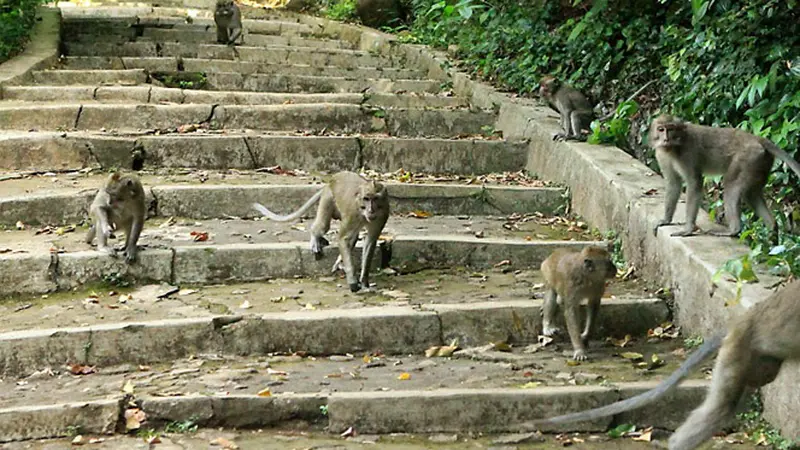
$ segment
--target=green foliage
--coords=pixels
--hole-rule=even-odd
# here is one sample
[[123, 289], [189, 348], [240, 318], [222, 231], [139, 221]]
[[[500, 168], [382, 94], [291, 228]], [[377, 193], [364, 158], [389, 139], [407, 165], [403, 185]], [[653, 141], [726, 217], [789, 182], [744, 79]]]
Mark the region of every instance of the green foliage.
[[748, 411], [737, 414], [737, 419], [739, 423], [739, 429], [744, 432], [750, 437], [751, 441], [762, 445], [766, 444], [769, 448], [779, 450], [791, 450], [800, 448], [799, 444], [784, 438], [762, 417], [763, 407], [759, 394], [753, 394], [748, 400]]
[[[592, 124], [589, 143], [613, 143], [630, 151], [647, 164], [652, 164], [653, 152], [645, 147], [647, 126], [652, 115], [660, 111], [669, 112], [690, 121], [709, 125], [736, 126], [771, 140], [797, 158], [800, 145], [800, 0], [662, 0], [650, 2], [630, 2], [623, 0], [412, 0], [415, 16], [410, 34], [403, 37], [404, 42], [418, 42], [441, 48], [455, 48], [464, 70], [503, 89], [526, 95], [534, 94], [541, 75], [553, 74], [595, 99], [615, 104], [615, 115], [607, 122]], [[778, 272], [800, 274], [800, 264], [796, 262], [800, 241], [796, 233], [781, 233], [778, 250], [772, 249], [768, 231], [749, 211], [742, 239], [751, 246], [753, 262], [765, 262]], [[783, 208], [776, 218], [781, 230], [792, 230], [800, 221], [800, 187], [785, 165], [779, 164], [770, 177], [767, 195]], [[637, 101], [617, 103], [654, 79], [653, 83]], [[709, 207], [715, 216], [723, 215], [718, 194]]]
[[345, 21], [351, 22], [356, 21], [358, 16], [356, 10], [356, 0], [331, 0], [323, 11], [324, 16], [332, 20]]
[[193, 433], [197, 431], [198, 425], [196, 422], [196, 417], [192, 417], [192, 418], [182, 421], [171, 422], [165, 425], [164, 429], [164, 433], [179, 434], [189, 433]]
[[35, 10], [37, 5], [41, 3], [41, 0], [3, 0], [0, 3], [0, 63], [20, 52], [28, 37], [35, 20]]

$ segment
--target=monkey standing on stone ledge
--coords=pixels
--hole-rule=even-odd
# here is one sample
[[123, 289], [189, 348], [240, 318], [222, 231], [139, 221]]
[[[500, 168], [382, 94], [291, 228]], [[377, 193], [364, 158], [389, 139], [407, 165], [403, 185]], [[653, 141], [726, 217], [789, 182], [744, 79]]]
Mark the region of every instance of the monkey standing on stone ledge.
[[91, 244], [93, 239], [97, 236], [97, 249], [112, 256], [116, 256], [115, 250], [108, 246], [107, 239], [113, 236], [113, 232], [121, 229], [125, 231], [126, 239], [124, 250], [126, 263], [131, 263], [136, 260], [138, 251], [137, 243], [143, 227], [146, 212], [145, 195], [141, 182], [135, 174], [122, 174], [116, 172], [111, 174], [95, 196], [90, 208], [90, 214], [94, 222], [91, 226], [86, 237], [86, 243]]
[[233, 0], [217, 0], [214, 15], [217, 31], [217, 43], [234, 46], [242, 33], [242, 21], [240, 9]]
[[725, 217], [729, 224], [727, 232], [711, 232], [715, 235], [735, 237], [742, 231], [741, 210], [741, 201], [745, 200], [762, 220], [775, 239], [777, 235], [776, 223], [762, 194], [775, 158], [780, 158], [800, 177], [800, 164], [772, 142], [739, 129], [713, 127], [691, 124], [669, 115], [661, 115], [652, 122], [649, 137], [650, 144], [656, 151], [656, 157], [666, 182], [665, 212], [663, 218], [654, 228], [654, 235], [660, 226], [671, 225], [681, 190], [681, 179], [687, 184], [686, 221], [682, 230], [674, 232], [670, 236], [688, 236], [693, 235], [702, 195], [703, 174], [722, 174], [724, 186], [724, 205]]

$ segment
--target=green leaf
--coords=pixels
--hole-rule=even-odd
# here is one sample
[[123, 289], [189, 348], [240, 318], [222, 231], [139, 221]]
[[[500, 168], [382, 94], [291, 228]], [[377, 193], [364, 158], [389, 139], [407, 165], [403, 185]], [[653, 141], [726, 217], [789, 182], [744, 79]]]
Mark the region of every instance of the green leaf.
[[622, 437], [627, 434], [636, 431], [636, 426], [631, 424], [622, 424], [608, 431], [607, 434], [610, 437], [615, 439]]

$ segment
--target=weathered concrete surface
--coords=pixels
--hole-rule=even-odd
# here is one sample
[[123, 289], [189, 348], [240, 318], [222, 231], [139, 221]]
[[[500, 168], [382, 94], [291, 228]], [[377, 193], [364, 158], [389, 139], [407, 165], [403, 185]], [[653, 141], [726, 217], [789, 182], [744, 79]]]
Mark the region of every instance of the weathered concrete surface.
[[440, 82], [431, 80], [403, 80], [381, 79], [367, 79], [348, 76], [329, 76], [282, 74], [262, 74], [242, 75], [237, 73], [209, 73], [206, 77], [209, 89], [226, 91], [235, 90], [258, 92], [295, 93], [359, 93], [363, 92], [388, 93], [400, 92], [417, 93], [437, 93], [440, 89]]
[[143, 69], [129, 69], [127, 70], [72, 70], [68, 71], [58, 70], [53, 70], [31, 71], [33, 84], [62, 86], [69, 85], [133, 85], [142, 84], [147, 81], [148, 75]]
[[60, 31], [61, 14], [59, 8], [40, 7], [37, 11], [37, 16], [42, 19], [35, 22], [31, 32], [31, 38], [22, 53], [8, 61], [0, 64], [0, 99], [4, 98], [2, 92], [5, 86], [27, 81], [31, 71], [49, 66], [56, 62], [59, 55]]
[[[239, 316], [210, 316], [117, 323], [99, 323], [81, 327], [13, 331], [0, 333], [0, 374], [7, 376], [25, 376], [39, 368], [73, 362], [106, 367], [117, 364], [151, 364], [201, 353], [221, 353], [240, 356], [290, 352], [301, 350], [311, 355], [324, 355], [381, 351], [387, 354], [421, 354], [430, 346], [447, 344], [457, 337], [461, 346], [484, 345], [489, 342], [506, 341], [516, 346], [534, 343], [541, 332], [541, 300], [519, 300], [493, 303], [453, 304], [426, 304], [421, 308], [393, 306], [307, 310]], [[602, 303], [598, 333], [620, 336], [624, 333], [638, 333], [662, 322], [668, 315], [664, 303], [654, 300], [607, 300]], [[631, 322], [615, 313], [633, 314], [641, 321], [626, 329]], [[593, 342], [589, 353], [602, 351], [599, 343]]]
[[114, 432], [121, 412], [119, 400], [96, 400], [91, 402], [81, 403], [58, 404], [27, 406], [4, 409], [0, 409], [0, 442], [66, 436], [77, 427], [84, 432], [98, 434], [109, 434]]
[[0, 135], [0, 167], [6, 170], [39, 171], [54, 171], [83, 168], [97, 166], [97, 162], [93, 157], [89, 147], [89, 143], [66, 139], [63, 133], [5, 133]]

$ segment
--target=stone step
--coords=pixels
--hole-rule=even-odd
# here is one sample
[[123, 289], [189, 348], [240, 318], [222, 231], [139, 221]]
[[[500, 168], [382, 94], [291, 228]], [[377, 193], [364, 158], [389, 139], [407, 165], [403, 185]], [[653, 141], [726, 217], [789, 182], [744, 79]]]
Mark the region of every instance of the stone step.
[[[282, 242], [284, 236], [259, 235], [258, 230], [267, 226], [265, 221], [239, 225], [236, 230], [252, 229], [247, 236], [232, 235], [230, 223], [206, 221], [193, 226], [182, 221], [167, 227], [154, 227], [152, 221], [147, 221], [139, 244], [151, 246], [140, 250], [137, 264], [129, 265], [121, 259], [93, 250], [83, 242], [84, 232], [59, 234], [33, 234], [37, 230], [10, 231], [0, 235], [0, 246], [5, 250], [0, 256], [0, 297], [26, 292], [33, 294], [74, 288], [89, 283], [118, 278], [140, 282], [168, 282], [180, 284], [201, 284], [261, 281], [276, 277], [329, 275], [338, 252], [335, 245], [328, 248], [319, 261], [308, 250], [307, 234], [302, 241]], [[499, 265], [505, 269], [537, 267], [556, 248], [582, 248], [588, 245], [604, 245], [596, 241], [543, 241], [503, 238], [480, 238], [466, 235], [436, 234], [430, 225], [423, 233], [399, 235], [379, 243], [373, 267], [379, 268], [390, 264], [402, 273], [424, 269], [463, 266], [479, 269]], [[228, 241], [233, 243], [215, 244], [194, 241], [191, 231], [208, 233], [214, 241]], [[387, 225], [387, 231], [401, 228], [403, 221], [393, 216]], [[166, 237], [178, 245], [165, 248], [163, 243], [157, 241], [157, 236]], [[361, 255], [359, 245], [355, 255]], [[266, 242], [248, 243], [253, 240]]]
[[76, 43], [68, 41], [63, 43], [66, 56], [115, 57], [175, 57], [237, 61], [272, 64], [298, 64], [319, 67], [331, 66], [355, 69], [359, 67], [402, 67], [403, 58], [372, 55], [364, 51], [273, 46], [275, 47], [231, 46], [211, 44], [160, 43], [145, 41], [115, 43], [111, 42], [97, 42], [90, 44]]
[[177, 71], [181, 69], [187, 72], [199, 72], [208, 73], [229, 72], [238, 73], [244, 76], [257, 73], [291, 75], [344, 77], [351, 78], [419, 79], [424, 77], [421, 71], [413, 69], [370, 67], [346, 68], [330, 66], [317, 66], [294, 64], [271, 64], [235, 61], [186, 58], [179, 59], [153, 57], [149, 58], [91, 57], [64, 57], [56, 68], [70, 70], [104, 70], [143, 69], [149, 72], [168, 72]]
[[[566, 200], [562, 188], [525, 188], [509, 186], [471, 186], [448, 184], [411, 184], [387, 183], [392, 211], [396, 214], [407, 214], [420, 211], [433, 216], [458, 215], [462, 217], [478, 216], [470, 219], [478, 230], [488, 227], [496, 227], [498, 222], [479, 217], [484, 215], [541, 214], [543, 218], [564, 209]], [[259, 216], [250, 206], [253, 202], [268, 203], [268, 207], [281, 211], [294, 211], [320, 189], [322, 185], [243, 185], [235, 182], [227, 185], [149, 185], [153, 177], [143, 177], [148, 197], [153, 203], [150, 217], [179, 217], [197, 219], [236, 217], [250, 218]], [[77, 223], [88, 218], [88, 207], [97, 189], [103, 183], [105, 176], [98, 176], [80, 183], [84, 188], [37, 189], [33, 194], [13, 195], [32, 183], [19, 183], [17, 188], [12, 182], [3, 182], [4, 193], [0, 200], [0, 224], [12, 226], [19, 221], [32, 225], [52, 225]], [[530, 235], [551, 236], [557, 228], [531, 220], [530, 223], [517, 225], [521, 238]], [[417, 228], [428, 225], [435, 226], [438, 219], [432, 217], [422, 222], [413, 222]], [[458, 231], [463, 230], [463, 221], [453, 228]], [[311, 218], [316, 210], [312, 210], [306, 215]]]
[[[552, 344], [540, 349], [525, 347], [536, 343], [541, 330], [541, 300], [496, 300], [463, 304], [436, 303], [436, 292], [413, 298], [414, 304], [402, 306], [376, 294], [329, 293], [319, 296], [299, 290], [295, 281], [275, 280], [268, 285], [258, 284], [197, 288], [186, 294], [163, 294], [169, 286], [146, 286], [123, 295], [90, 294], [84, 291], [60, 295], [47, 301], [34, 298], [21, 300], [29, 307], [16, 312], [3, 304], [2, 308], [18, 319], [4, 323], [0, 338], [0, 374], [5, 378], [26, 376], [45, 367], [59, 368], [66, 363], [90, 364], [105, 367], [120, 364], [157, 364], [195, 355], [212, 354], [251, 356], [300, 352], [312, 356], [382, 352], [387, 355], [421, 355], [431, 346], [449, 345], [455, 340], [461, 348], [483, 346], [493, 342], [505, 342], [512, 346], [513, 353], [490, 352], [489, 357], [477, 352], [455, 356], [532, 368], [548, 366], [557, 371], [571, 370], [563, 362], [571, 357], [571, 345], [566, 336], [558, 337]], [[627, 366], [625, 370], [608, 366], [615, 362], [611, 357], [620, 350], [603, 341], [606, 336], [636, 336], [624, 352], [657, 353], [668, 363], [675, 359], [671, 353], [680, 341], [652, 344], [644, 342], [647, 331], [667, 320], [668, 309], [662, 300], [631, 298], [603, 299], [596, 330], [588, 350], [590, 361], [580, 365], [584, 371], [599, 370], [608, 377], [635, 379], [629, 360], [615, 360]], [[275, 301], [285, 304], [304, 301], [307, 306], [281, 312], [261, 312], [272, 309]], [[502, 380], [484, 379], [478, 382], [486, 387], [504, 387]], [[251, 290], [264, 293], [267, 289], [284, 294], [273, 297], [247, 295]], [[14, 395], [13, 389], [0, 391], [0, 400]], [[207, 309], [225, 310], [227, 303], [232, 311], [224, 314], [214, 313]], [[340, 306], [322, 303], [328, 299], [337, 299]], [[227, 290], [226, 295], [213, 295], [215, 291]], [[443, 285], [443, 293], [454, 292]], [[249, 309], [241, 309], [246, 299]]]
[[[101, 9], [62, 8], [62, 35], [66, 41], [81, 35], [92, 35], [100, 37], [116, 35], [131, 39], [141, 36], [145, 30], [156, 28], [186, 32], [214, 29], [215, 25], [213, 18], [209, 16], [212, 11], [204, 11], [207, 17], [199, 17], [192, 19], [192, 23], [187, 23], [186, 10], [162, 11], [172, 16], [158, 14], [158, 8], [105, 8]], [[253, 20], [245, 18], [242, 23], [246, 33], [264, 35], [292, 37], [318, 37], [319, 33], [309, 25], [287, 20]]]
[[391, 108], [460, 108], [468, 106], [466, 99], [428, 94], [349, 93], [331, 94], [298, 94], [225, 91], [211, 91], [156, 87], [149, 85], [136, 86], [4, 86], [1, 93], [2, 99], [32, 102], [62, 102], [60, 103], [95, 101], [102, 103], [153, 103], [251, 105], [272, 105], [322, 103], [340, 103]]
[[213, 129], [224, 130], [248, 129], [270, 131], [295, 131], [339, 133], [383, 133], [399, 137], [452, 137], [483, 134], [491, 131], [495, 118], [493, 113], [478, 111], [452, 110], [393, 109], [383, 110], [343, 104], [231, 106], [204, 104], [180, 105], [129, 104], [38, 104], [1, 102], [0, 107], [0, 129], [11, 130], [108, 130], [170, 130], [184, 125], [209, 123]]
[[[241, 44], [249, 46], [281, 46], [315, 48], [346, 49], [353, 49], [353, 44], [347, 41], [326, 39], [310, 39], [291, 34], [283, 36], [272, 34], [257, 34], [245, 27]], [[216, 44], [216, 27], [212, 25], [174, 28], [161, 28], [145, 27], [142, 34], [137, 40], [147, 40], [159, 42], [175, 42], [197, 44]], [[98, 36], [83, 34], [70, 39], [79, 42], [85, 39], [89, 40]]]
[[238, 73], [211, 72], [205, 75], [207, 89], [225, 91], [236, 90], [256, 92], [295, 93], [359, 93], [363, 92], [378, 93], [421, 93], [436, 94], [441, 90], [442, 82], [434, 80], [371, 79], [364, 79], [347, 76], [343, 77], [318, 76], [314, 75], [260, 74], [243, 75]]
[[148, 81], [148, 73], [142, 69], [104, 70], [93, 70], [52, 70], [32, 71], [32, 84], [37, 85], [65, 86], [70, 85], [124, 85], [129, 86], [143, 84]]
[[[280, 166], [285, 169], [300, 169], [310, 172], [366, 169], [386, 173], [403, 169], [412, 173], [459, 174], [465, 176], [518, 171], [524, 167], [527, 159], [527, 147], [524, 143], [481, 139], [412, 139], [372, 137], [301, 136], [297, 135], [213, 134], [187, 133], [180, 134], [115, 136], [83, 132], [67, 133], [23, 133], [13, 132], [0, 136], [0, 167], [14, 171], [59, 171], [98, 167], [104, 169], [132, 167], [134, 150], [143, 149], [145, 153], [139, 161], [147, 168], [181, 168], [253, 170], [266, 167]], [[501, 199], [491, 198], [501, 205], [506, 206]], [[479, 185], [469, 189], [480, 189]]]

